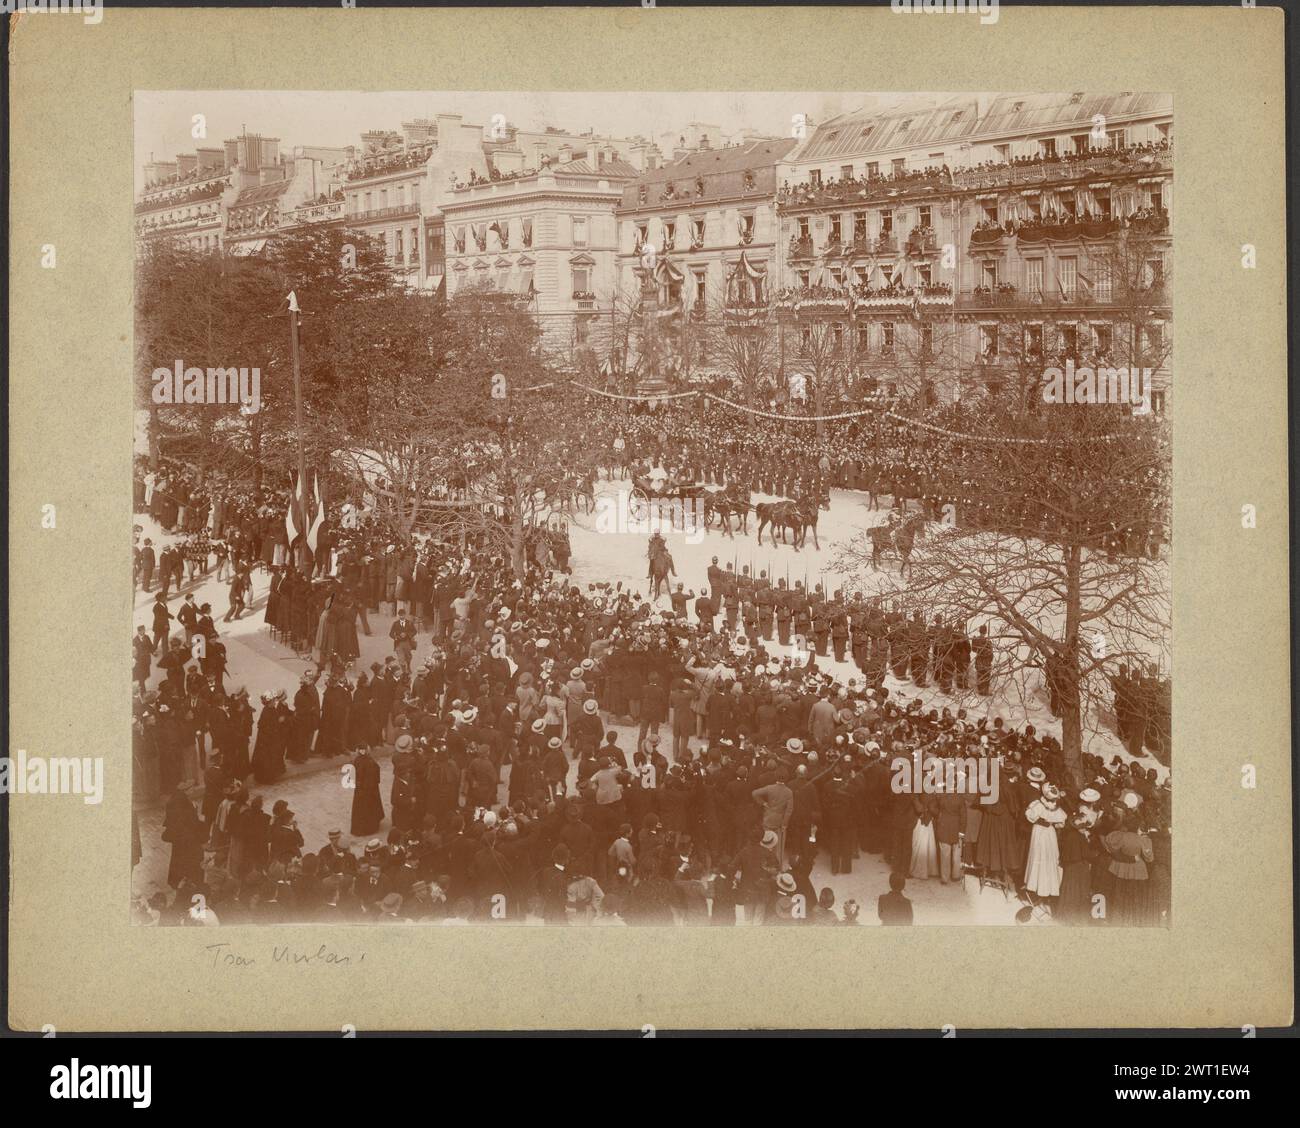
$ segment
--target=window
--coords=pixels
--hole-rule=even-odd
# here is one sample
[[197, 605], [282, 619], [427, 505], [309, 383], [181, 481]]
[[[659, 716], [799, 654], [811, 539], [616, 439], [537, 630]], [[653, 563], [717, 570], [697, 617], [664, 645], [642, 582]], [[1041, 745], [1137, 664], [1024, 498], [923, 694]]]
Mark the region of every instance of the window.
[[909, 128], [911, 124], [913, 119], [905, 119], [900, 126], [900, 132], [906, 132]]
[[636, 225], [636, 244], [637, 248], [644, 246], [648, 240], [648, 224], [643, 222]]
[[891, 163], [893, 172], [896, 174], [904, 173], [906, 165], [905, 158], [894, 158]]
[[1003, 163], [1008, 163], [1010, 159], [1010, 144], [996, 144], [994, 148], [999, 161]]
[[920, 343], [922, 355], [928, 357], [934, 355], [934, 346], [933, 327], [929, 325], [922, 325], [920, 331]]
[[381, 189], [379, 195], [379, 206], [382, 210], [388, 208], [388, 189]]
[[372, 210], [372, 193], [368, 191], [364, 193], [364, 199], [365, 205], [364, 210], [368, 212], [368, 211]]
[[1095, 296], [1100, 301], [1110, 301], [1112, 296], [1112, 280], [1108, 265], [1103, 263], [1098, 271], [1095, 292]]
[[869, 277], [870, 273], [868, 268], [864, 266], [858, 266], [855, 270], [858, 285], [865, 287], [869, 284]]
[[930, 153], [927, 158], [932, 162], [937, 162], [937, 164], [942, 165], [945, 159], [945, 154], [941, 151], [936, 153]]
[[844, 280], [843, 268], [838, 267], [834, 267], [830, 269], [830, 274], [833, 284], [837, 287], [842, 287]]
[[1075, 195], [1069, 195], [1059, 199], [1060, 206], [1064, 213], [1072, 219], [1077, 215], [1077, 203]]
[[1079, 153], [1083, 153], [1087, 152], [1090, 146], [1090, 135], [1086, 133], [1085, 134], [1073, 135], [1071, 138], [1074, 152]]
[[399, 229], [394, 232], [394, 259], [401, 261], [404, 257], [403, 248], [403, 231]]
[[980, 325], [981, 343], [981, 356], [987, 358], [996, 357], [998, 353], [997, 326], [993, 325]]
[[740, 217], [740, 227], [741, 243], [748, 244], [753, 241], [755, 228], [755, 216], [752, 214], [745, 214]]
[[932, 281], [932, 267], [928, 264], [916, 266], [915, 271], [919, 284], [929, 286]]
[[1039, 357], [1042, 353], [1042, 324], [1037, 323], [1026, 326], [1023, 345], [1026, 355], [1030, 357]]
[[841, 218], [837, 213], [829, 217], [829, 238], [831, 242], [839, 242], [841, 239]]
[[1018, 101], [1013, 104], [1012, 111], [1014, 113], [1018, 113], [1022, 111], [1024, 105], [1023, 101]]
[[1034, 196], [1029, 198], [1028, 203], [1028, 208], [1031, 218], [1035, 221], [1040, 221], [1042, 218], [1042, 204], [1040, 196]]
[[1164, 324], [1159, 322], [1155, 322], [1143, 327], [1142, 335], [1144, 344], [1144, 354], [1143, 359], [1149, 361], [1158, 359], [1164, 344]]
[[575, 344], [579, 345], [586, 345], [589, 338], [589, 319], [577, 318], [574, 323]]
[[984, 201], [982, 205], [984, 214], [985, 220], [994, 223], [999, 222], [998, 206], [996, 200]]
[[855, 240], [865, 240], [867, 237], [867, 212], [855, 212], [853, 216], [854, 224], [854, 236]]
[[809, 235], [809, 221], [807, 217], [798, 217], [798, 235], [800, 239], [806, 239]]
[[1025, 262], [1026, 276], [1026, 291], [1031, 298], [1041, 298], [1043, 283], [1043, 259], [1030, 259]]
[[674, 248], [676, 238], [675, 223], [670, 221], [664, 221], [664, 250], [670, 250]]
[[1112, 214], [1111, 208], [1112, 208], [1111, 196], [1109, 191], [1099, 190], [1094, 195], [1098, 211], [1103, 218], [1110, 219]]
[[396, 187], [395, 192], [395, 206], [400, 207], [404, 205], [406, 201], [405, 199], [406, 187], [405, 183]]
[[1058, 275], [1062, 296], [1067, 300], [1072, 300], [1076, 297], [1077, 279], [1077, 259], [1073, 257], [1064, 257], [1059, 260]]
[[835, 353], [839, 353], [843, 350], [844, 326], [840, 323], [835, 323], [832, 327], [832, 334], [833, 348]]
[[1094, 324], [1093, 329], [1096, 351], [1104, 356], [1111, 352], [1113, 339], [1112, 328], [1109, 324]]
[[693, 271], [694, 287], [694, 299], [697, 304], [703, 305], [706, 299], [706, 286], [707, 276], [705, 271], [701, 270]]
[[924, 227], [930, 227], [932, 224], [932, 215], [930, 206], [921, 206], [918, 209], [919, 226]]
[[802, 355], [807, 355], [811, 352], [812, 344], [812, 330], [808, 327], [804, 327], [801, 331], [800, 350]]
[[870, 340], [869, 327], [866, 325], [859, 325], [857, 331], [857, 347], [858, 351], [865, 352], [869, 351]]
[[890, 322], [884, 322], [881, 326], [881, 351], [882, 355], [889, 355], [893, 353], [894, 345], [894, 325]]
[[507, 267], [497, 269], [497, 290], [503, 293], [508, 292], [509, 288], [510, 269]]
[[572, 244], [576, 247], [584, 247], [588, 245], [588, 222], [586, 217], [576, 216], [572, 220]]
[[953, 113], [949, 119], [949, 124], [955, 123], [961, 120], [964, 114], [964, 111], [958, 110]]
[[982, 285], [992, 291], [998, 285], [998, 265], [996, 261], [987, 261], [982, 264]]
[[843, 180], [852, 180], [854, 175], [853, 168], [853, 164], [840, 166], [840, 178]]
[[1121, 149], [1127, 146], [1127, 129], [1107, 130], [1107, 139], [1109, 147], [1113, 149]]
[[1055, 138], [1048, 138], [1046, 139], [1040, 139], [1038, 143], [1039, 151], [1039, 156], [1045, 159], [1053, 159], [1057, 156], [1056, 149], [1056, 142]]
[[809, 174], [810, 182], [813, 186], [820, 187], [822, 183], [822, 175], [820, 169], [812, 169]]
[[874, 125], [868, 125], [863, 128], [860, 135], [862, 138], [866, 138], [870, 136], [874, 129]]
[[1147, 286], [1158, 286], [1163, 280], [1163, 264], [1160, 258], [1148, 259], [1145, 264], [1144, 271], [1144, 279]]
[[800, 280], [800, 287], [807, 289], [810, 283], [810, 273], [806, 270], [798, 271], [798, 276]]
[[892, 210], [887, 209], [880, 212], [880, 229], [882, 238], [889, 238], [892, 234], [893, 219]]
[[572, 288], [574, 295], [589, 292], [589, 271], [584, 268], [576, 268], [572, 270]]
[[873, 178], [879, 176], [879, 162], [869, 162], [866, 167], [866, 173], [869, 178]]

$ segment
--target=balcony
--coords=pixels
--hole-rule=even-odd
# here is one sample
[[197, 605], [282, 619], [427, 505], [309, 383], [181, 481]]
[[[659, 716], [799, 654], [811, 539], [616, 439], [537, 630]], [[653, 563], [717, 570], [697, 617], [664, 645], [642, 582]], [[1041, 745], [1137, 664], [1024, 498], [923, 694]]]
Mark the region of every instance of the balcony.
[[572, 297], [579, 311], [593, 311], [595, 308], [595, 296], [594, 292], [583, 290], [576, 290], [572, 292]]
[[305, 224], [325, 222], [341, 219], [344, 215], [344, 201], [337, 200], [321, 204], [302, 206], [289, 212], [286, 218], [289, 224]]
[[1116, 288], [1097, 285], [1090, 287], [1081, 283], [1073, 287], [1022, 291], [1007, 283], [999, 284], [996, 288], [978, 287], [961, 293], [957, 299], [957, 310], [965, 312], [985, 310], [1006, 312], [1082, 308], [1164, 307], [1169, 305], [1167, 285], [1161, 281], [1142, 287]]
[[350, 214], [345, 217], [349, 223], [418, 215], [420, 208], [419, 202], [406, 204], [368, 210]]
[[1071, 218], [1061, 222], [1037, 222], [1020, 224], [1015, 232], [1018, 243], [1038, 243], [1046, 241], [1072, 241], [1084, 238], [1097, 239], [1108, 237], [1120, 229], [1120, 222], [1113, 218], [1080, 220]]
[[814, 248], [812, 239], [809, 235], [791, 239], [789, 251], [789, 260], [811, 259], [814, 255]]
[[928, 227], [913, 230], [908, 236], [906, 243], [906, 253], [910, 255], [918, 255], [930, 253], [937, 249], [937, 240], [933, 228]]

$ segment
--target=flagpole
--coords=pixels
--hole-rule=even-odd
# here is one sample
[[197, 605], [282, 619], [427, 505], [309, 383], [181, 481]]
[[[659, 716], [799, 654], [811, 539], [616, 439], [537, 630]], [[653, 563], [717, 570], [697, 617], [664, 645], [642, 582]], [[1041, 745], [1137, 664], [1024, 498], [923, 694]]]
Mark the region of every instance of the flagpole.
[[[299, 343], [298, 308], [295, 293], [291, 292], [288, 297], [295, 406], [295, 417], [298, 451], [298, 495], [302, 498], [305, 488], [306, 457], [305, 453]], [[299, 534], [300, 543], [298, 553], [300, 570], [307, 574], [306, 547], [306, 506], [303, 505], [301, 516], [304, 525]]]

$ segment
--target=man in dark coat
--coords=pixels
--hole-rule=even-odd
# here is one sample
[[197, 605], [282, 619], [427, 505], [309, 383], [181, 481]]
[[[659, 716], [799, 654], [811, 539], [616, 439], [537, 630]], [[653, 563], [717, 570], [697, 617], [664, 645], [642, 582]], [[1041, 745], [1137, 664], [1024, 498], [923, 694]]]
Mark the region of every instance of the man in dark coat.
[[351, 697], [342, 679], [333, 679], [323, 695], [317, 741], [317, 753], [322, 756], [331, 757], [344, 753], [346, 749], [347, 722], [351, 704]]
[[312, 746], [321, 718], [321, 704], [317, 684], [318, 675], [314, 670], [304, 674], [293, 701], [293, 717], [288, 758], [295, 762], [305, 762], [311, 754]]
[[378, 764], [364, 748], [353, 760], [355, 788], [353, 798], [350, 833], [355, 837], [369, 836], [377, 831], [385, 816], [380, 790], [380, 769]]

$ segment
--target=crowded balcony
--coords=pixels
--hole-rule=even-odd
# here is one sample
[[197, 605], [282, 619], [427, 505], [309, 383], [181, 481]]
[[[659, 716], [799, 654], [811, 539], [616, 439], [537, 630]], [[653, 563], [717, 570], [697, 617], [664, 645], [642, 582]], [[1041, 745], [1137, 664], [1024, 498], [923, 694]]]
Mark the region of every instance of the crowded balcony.
[[202, 201], [219, 197], [229, 185], [228, 178], [214, 179], [187, 189], [171, 192], [161, 196], [153, 195], [136, 204], [134, 210], [138, 214], [179, 206], [184, 206]]
[[900, 170], [887, 175], [880, 174], [827, 180], [818, 184], [783, 185], [777, 195], [777, 207], [786, 210], [855, 203], [866, 200], [887, 201], [957, 189], [990, 188], [1131, 173], [1172, 171], [1173, 143], [1166, 141], [1121, 147], [1091, 147], [1066, 154], [1017, 157], [1007, 162], [990, 161], [971, 166], [930, 166], [923, 170]]
[[353, 162], [346, 168], [345, 177], [348, 183], [418, 168], [426, 162], [436, 147], [434, 143], [427, 143], [410, 149], [402, 149], [389, 153], [376, 154]]

